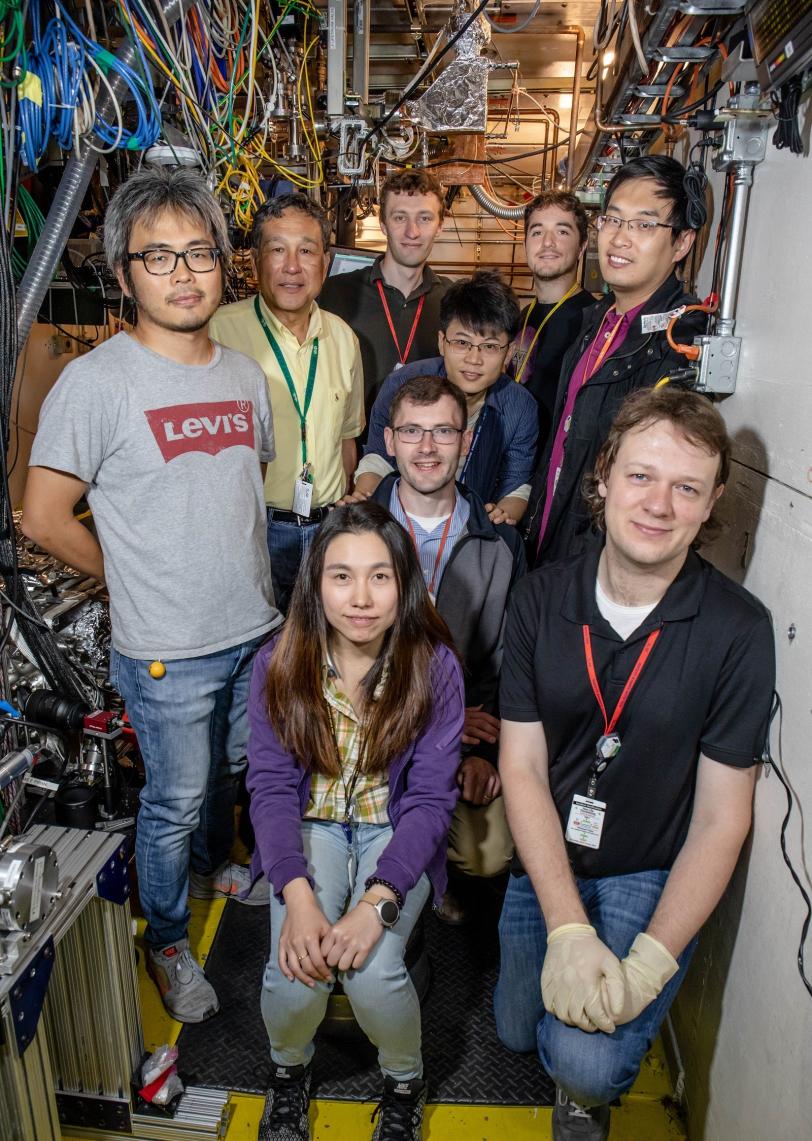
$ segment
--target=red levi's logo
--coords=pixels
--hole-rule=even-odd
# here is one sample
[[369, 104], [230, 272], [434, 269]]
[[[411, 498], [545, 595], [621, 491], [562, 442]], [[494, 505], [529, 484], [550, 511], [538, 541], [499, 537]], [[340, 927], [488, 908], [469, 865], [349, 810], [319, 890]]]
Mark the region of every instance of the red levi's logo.
[[186, 404], [145, 411], [145, 415], [166, 463], [183, 454], [194, 452], [216, 455], [229, 447], [244, 446], [253, 449], [255, 444], [252, 401], [222, 401], [194, 404]]

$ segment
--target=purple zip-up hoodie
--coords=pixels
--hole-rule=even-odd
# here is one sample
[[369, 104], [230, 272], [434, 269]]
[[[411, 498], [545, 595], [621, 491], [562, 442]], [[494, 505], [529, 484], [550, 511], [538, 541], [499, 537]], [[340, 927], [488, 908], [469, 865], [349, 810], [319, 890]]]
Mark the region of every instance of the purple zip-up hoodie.
[[[441, 644], [435, 648], [432, 670], [433, 711], [425, 729], [406, 751], [394, 759], [390, 767], [388, 813], [394, 834], [379, 858], [375, 874], [392, 885], [405, 897], [427, 871], [437, 904], [445, 891], [447, 836], [459, 792], [456, 781], [465, 708], [464, 688], [460, 664], [452, 651]], [[248, 709], [250, 726], [247, 785], [251, 795], [251, 818], [257, 843], [252, 862], [252, 878], [263, 870], [280, 902], [285, 884], [301, 876], [313, 883], [303, 852], [301, 822], [309, 801], [311, 773], [283, 748], [267, 717], [264, 691], [268, 663], [278, 641], [277, 635], [258, 652], [254, 665]]]

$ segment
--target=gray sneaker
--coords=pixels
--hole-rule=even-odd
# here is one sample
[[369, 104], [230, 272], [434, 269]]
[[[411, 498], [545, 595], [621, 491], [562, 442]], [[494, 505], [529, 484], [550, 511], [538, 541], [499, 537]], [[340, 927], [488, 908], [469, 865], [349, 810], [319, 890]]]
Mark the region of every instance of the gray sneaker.
[[309, 1066], [283, 1066], [272, 1062], [269, 1088], [258, 1132], [258, 1141], [310, 1141], [311, 1136], [308, 1118], [309, 1096], [311, 1075]]
[[590, 1108], [584, 1108], [571, 1100], [561, 1088], [556, 1087], [556, 1102], [552, 1117], [552, 1131], [553, 1141], [606, 1141], [609, 1135], [610, 1123], [610, 1105], [601, 1105]]
[[188, 941], [184, 939], [158, 950], [148, 948], [146, 969], [157, 986], [166, 1009], [175, 1020], [186, 1023], [198, 1023], [206, 1020], [218, 1012], [219, 1004], [216, 993], [190, 951]]
[[382, 1099], [373, 1114], [373, 1120], [377, 1114], [377, 1121], [372, 1141], [420, 1141], [423, 1135], [422, 1130], [423, 1112], [427, 1094], [426, 1083], [420, 1079], [401, 1081], [384, 1074], [384, 1090]]
[[252, 887], [250, 869], [240, 864], [226, 862], [211, 876], [204, 876], [189, 869], [189, 896], [196, 899], [234, 898], [237, 902], [251, 906], [261, 906], [268, 905], [270, 901], [270, 886], [263, 874]]

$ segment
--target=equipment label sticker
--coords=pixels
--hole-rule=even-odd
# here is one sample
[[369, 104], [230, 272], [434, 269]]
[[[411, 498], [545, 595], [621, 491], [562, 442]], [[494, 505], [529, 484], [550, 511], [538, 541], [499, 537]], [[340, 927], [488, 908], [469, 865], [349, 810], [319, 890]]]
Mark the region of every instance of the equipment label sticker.
[[45, 856], [37, 858], [34, 862], [34, 867], [33, 880], [31, 890], [31, 900], [29, 921], [33, 922], [39, 919], [41, 914], [41, 907], [42, 885], [45, 863]]

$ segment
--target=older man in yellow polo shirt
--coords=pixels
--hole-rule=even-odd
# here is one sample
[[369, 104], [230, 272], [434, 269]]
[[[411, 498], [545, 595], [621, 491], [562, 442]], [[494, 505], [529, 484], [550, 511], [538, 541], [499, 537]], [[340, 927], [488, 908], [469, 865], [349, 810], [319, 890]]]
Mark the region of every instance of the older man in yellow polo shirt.
[[298, 192], [271, 199], [256, 213], [252, 235], [252, 260], [260, 294], [220, 309], [210, 322], [210, 337], [256, 359], [266, 373], [273, 412], [276, 458], [268, 464], [265, 479], [269, 547], [276, 606], [286, 612], [300, 563], [329, 507], [347, 491], [357, 458], [355, 441], [364, 428], [363, 373], [358, 339], [343, 320], [319, 308], [315, 301], [327, 273], [330, 224], [322, 209]]

